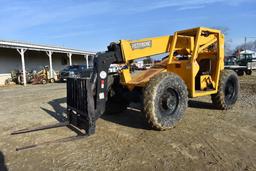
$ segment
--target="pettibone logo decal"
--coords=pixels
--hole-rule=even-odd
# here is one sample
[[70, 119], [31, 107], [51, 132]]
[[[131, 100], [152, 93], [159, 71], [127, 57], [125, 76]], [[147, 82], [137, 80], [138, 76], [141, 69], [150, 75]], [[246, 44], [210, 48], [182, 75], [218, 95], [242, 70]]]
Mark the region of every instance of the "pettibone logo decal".
[[131, 48], [134, 50], [139, 49], [143, 49], [149, 47], [153, 46], [152, 45], [152, 41], [150, 39], [149, 41], [139, 42], [131, 43]]

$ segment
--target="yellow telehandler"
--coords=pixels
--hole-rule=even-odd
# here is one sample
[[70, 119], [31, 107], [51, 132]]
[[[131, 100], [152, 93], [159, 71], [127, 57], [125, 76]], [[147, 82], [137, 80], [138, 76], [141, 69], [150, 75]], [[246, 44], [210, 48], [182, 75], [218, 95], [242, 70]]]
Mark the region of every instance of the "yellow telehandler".
[[[89, 77], [75, 78], [69, 78], [67, 81], [67, 108], [68, 120], [66, 124], [61, 123], [56, 126], [62, 126], [71, 125], [83, 130], [89, 135], [95, 133], [96, 121], [102, 114], [120, 112], [125, 109], [130, 102], [143, 102], [143, 110], [150, 125], [157, 130], [165, 130], [174, 127], [177, 122], [181, 120], [188, 105], [188, 98], [211, 95], [212, 101], [216, 108], [224, 110], [231, 108], [236, 103], [239, 93], [240, 84], [236, 73], [230, 70], [224, 70], [224, 35], [218, 30], [201, 27], [176, 32], [172, 35], [138, 40], [122, 40], [110, 44], [106, 52], [97, 54], [94, 61], [94, 67], [92, 72]], [[131, 64], [136, 60], [150, 56], [158, 55], [163, 54], [168, 55], [161, 62], [146, 70], [141, 71], [134, 75], [130, 71]], [[112, 75], [108, 73], [109, 68], [111, 64], [120, 64], [125, 65], [119, 74]], [[28, 132], [39, 129], [29, 129], [18, 133]]]
[[[96, 55], [94, 66], [94, 70], [90, 78], [72, 79], [68, 79], [67, 93], [67, 102], [69, 114], [72, 122], [74, 117], [77, 121], [77, 116], [88, 122], [93, 133], [96, 119], [100, 117], [103, 113], [119, 112], [125, 109], [129, 102], [134, 101], [142, 101], [144, 106], [144, 111], [147, 119], [153, 128], [163, 130], [171, 128], [182, 118], [188, 103], [188, 98], [211, 95], [212, 101], [217, 108], [222, 109], [228, 109], [232, 107], [237, 100], [239, 92], [239, 81], [235, 72], [224, 69], [224, 35], [218, 30], [200, 27], [187, 30], [179, 31], [175, 32], [173, 36], [166, 36], [136, 40], [121, 40], [116, 43], [111, 43], [108, 47], [108, 51]], [[141, 72], [134, 76], [130, 72], [130, 65], [135, 60], [146, 57], [165, 53], [169, 54], [162, 62], [147, 70]], [[111, 63], [125, 64], [127, 67], [121, 70], [118, 76], [108, 74], [108, 69]]]

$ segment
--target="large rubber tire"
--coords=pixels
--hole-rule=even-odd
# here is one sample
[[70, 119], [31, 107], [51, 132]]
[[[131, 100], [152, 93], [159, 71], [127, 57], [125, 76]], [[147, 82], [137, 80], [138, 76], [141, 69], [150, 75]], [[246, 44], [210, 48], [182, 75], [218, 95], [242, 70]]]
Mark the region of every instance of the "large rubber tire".
[[214, 105], [220, 109], [225, 110], [232, 108], [233, 106], [236, 102], [238, 98], [240, 90], [240, 86], [237, 74], [232, 70], [223, 70], [221, 73], [219, 83], [218, 93], [211, 95], [211, 98]]
[[244, 75], [244, 71], [242, 70], [238, 70], [237, 73], [238, 76], [243, 76]]
[[115, 79], [114, 77], [110, 76], [108, 79], [108, 100], [106, 103], [105, 111], [104, 114], [108, 114], [109, 115], [121, 113], [125, 110], [129, 104], [129, 102], [123, 97], [122, 92], [122, 85], [121, 87], [119, 78]]
[[187, 88], [183, 80], [177, 75], [173, 73], [160, 73], [150, 79], [150, 80], [144, 91], [144, 111], [149, 124], [155, 129], [160, 130], [164, 130], [168, 129], [173, 128], [178, 121], [180, 121], [183, 116], [188, 104], [188, 95]]
[[53, 79], [52, 77], [49, 81], [50, 83], [54, 83], [55, 81], [54, 77]]
[[17, 80], [19, 80], [17, 82], [19, 83], [17, 84], [23, 85], [23, 76], [21, 75], [19, 75]]
[[246, 75], [252, 75], [252, 70], [248, 70], [244, 73], [246, 73]]
[[47, 80], [46, 79], [42, 79], [41, 83], [43, 84], [47, 84]]

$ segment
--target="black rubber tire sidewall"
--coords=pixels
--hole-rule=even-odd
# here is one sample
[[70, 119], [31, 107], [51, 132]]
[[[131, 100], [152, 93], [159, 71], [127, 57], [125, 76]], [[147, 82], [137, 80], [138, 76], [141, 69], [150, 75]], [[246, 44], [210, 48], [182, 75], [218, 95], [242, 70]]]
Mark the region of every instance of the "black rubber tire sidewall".
[[55, 81], [54, 77], [53, 79], [52, 77], [50, 80], [50, 83], [54, 83]]
[[[145, 89], [144, 94], [144, 111], [146, 115], [146, 117], [150, 125], [154, 128], [160, 130], [165, 130], [174, 127], [177, 122], [180, 121], [184, 114], [186, 107], [187, 109], [188, 97], [187, 88], [185, 84], [181, 78], [177, 75], [173, 73], [160, 73], [152, 78]], [[161, 111], [161, 107], [159, 105], [159, 100], [161, 100], [161, 95], [165, 92], [163, 91], [169, 88], [172, 89], [177, 93], [178, 99], [178, 104], [175, 111], [170, 115], [166, 115], [165, 112]]]
[[246, 75], [252, 75], [252, 70], [247, 70], [246, 73]]
[[225, 99], [225, 103], [228, 105], [234, 105], [236, 103], [238, 96], [239, 89], [238, 88], [238, 81], [237, 76], [234, 75], [236, 74], [231, 74], [227, 79], [226, 77], [225, 84], [221, 86], [225, 86], [222, 88], [225, 89], [227, 85], [228, 80], [229, 81], [232, 81], [235, 86], [234, 89], [235, 87], [234, 97], [230, 100], [226, 101]]
[[[239, 96], [240, 91], [240, 87], [239, 80], [237, 75], [234, 71], [230, 70], [224, 70], [221, 72], [219, 84], [219, 88], [217, 93], [212, 95], [212, 100], [213, 104], [215, 104], [219, 109], [226, 110], [232, 108], [233, 106], [236, 102]], [[232, 99], [231, 98], [228, 102], [225, 98], [225, 90], [227, 83], [230, 79], [233, 80], [235, 87], [234, 85], [235, 94]]]
[[47, 82], [47, 80], [43, 79], [42, 82], [42, 84], [46, 84]]
[[111, 88], [114, 83], [119, 82], [119, 80], [115, 80], [113, 76], [109, 76], [108, 79], [108, 99], [106, 103], [105, 110], [104, 114], [110, 115], [122, 113], [126, 109], [129, 104], [129, 103], [126, 99], [125, 100], [120, 91], [116, 92]]
[[244, 75], [244, 71], [240, 70], [238, 70], [237, 73], [238, 76], [243, 76]]

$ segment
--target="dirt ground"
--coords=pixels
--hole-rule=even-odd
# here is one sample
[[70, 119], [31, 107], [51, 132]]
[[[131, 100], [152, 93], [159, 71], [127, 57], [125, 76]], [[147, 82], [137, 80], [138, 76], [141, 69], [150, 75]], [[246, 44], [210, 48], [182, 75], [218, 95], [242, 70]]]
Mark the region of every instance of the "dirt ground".
[[23, 87], [16, 87], [0, 88], [0, 171], [7, 169], [14, 171], [69, 170], [256, 170], [256, 73], [252, 76], [246, 76], [240, 77], [241, 83], [241, 94], [239, 100], [236, 105], [232, 110], [224, 111], [216, 110], [210, 101], [210, 97], [197, 98], [189, 100], [189, 106], [183, 119], [176, 127], [170, 130], [161, 132], [150, 130], [145, 121], [142, 113], [137, 111], [128, 110], [121, 114], [115, 115], [104, 116], [97, 121], [97, 129], [96, 134], [88, 138], [75, 141], [56, 144], [52, 144], [18, 152], [14, 151], [16, 147], [75, 135], [75, 133], [66, 127], [21, 135], [10, 135], [11, 131], [31, 126], [47, 124], [63, 120], [63, 114], [65, 111], [65, 99], [66, 93], [65, 84], [42, 85]]

